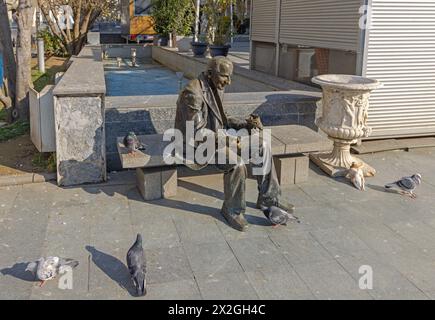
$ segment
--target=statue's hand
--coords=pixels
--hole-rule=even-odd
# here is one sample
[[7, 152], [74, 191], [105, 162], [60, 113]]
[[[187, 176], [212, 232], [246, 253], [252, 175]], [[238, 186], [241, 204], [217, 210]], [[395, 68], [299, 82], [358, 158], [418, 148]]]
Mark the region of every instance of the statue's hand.
[[259, 116], [255, 114], [251, 114], [246, 120], [247, 124], [247, 129], [251, 130], [252, 129], [256, 129], [263, 130], [263, 125]]

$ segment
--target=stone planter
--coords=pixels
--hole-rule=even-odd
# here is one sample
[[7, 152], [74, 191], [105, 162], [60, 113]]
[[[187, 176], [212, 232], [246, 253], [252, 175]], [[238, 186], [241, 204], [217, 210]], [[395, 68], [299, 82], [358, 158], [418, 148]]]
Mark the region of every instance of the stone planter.
[[370, 92], [381, 85], [379, 81], [358, 76], [348, 75], [335, 75], [331, 74], [317, 76], [312, 79], [313, 82], [320, 85], [323, 91], [322, 106], [322, 114], [316, 121], [316, 125], [329, 136], [327, 137], [334, 142], [334, 147], [331, 153], [325, 153], [311, 154], [310, 158], [314, 162], [323, 170], [331, 176], [336, 177], [345, 175], [353, 162], [364, 164], [362, 169], [365, 176], [372, 176], [377, 172], [372, 167], [350, 154], [350, 145], [356, 143], [359, 138], [368, 137], [371, 133], [371, 129], [367, 125]]

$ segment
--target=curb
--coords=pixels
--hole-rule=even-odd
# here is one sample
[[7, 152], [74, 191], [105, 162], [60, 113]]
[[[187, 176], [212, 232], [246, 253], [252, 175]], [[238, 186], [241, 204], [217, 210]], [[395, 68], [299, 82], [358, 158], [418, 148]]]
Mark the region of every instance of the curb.
[[45, 173], [41, 174], [35, 173], [28, 173], [26, 174], [18, 175], [0, 176], [0, 187], [26, 184], [37, 183], [41, 183], [56, 180], [57, 176], [56, 173]]

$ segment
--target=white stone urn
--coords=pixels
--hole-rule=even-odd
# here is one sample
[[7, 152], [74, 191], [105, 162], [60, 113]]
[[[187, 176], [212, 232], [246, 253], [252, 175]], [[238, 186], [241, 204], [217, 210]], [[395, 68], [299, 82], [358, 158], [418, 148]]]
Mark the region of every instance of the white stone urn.
[[313, 78], [312, 82], [321, 85], [323, 92], [323, 97], [321, 101], [322, 109], [321, 116], [316, 119], [316, 125], [329, 136], [327, 137], [335, 143], [332, 152], [328, 153], [319, 153], [310, 155], [311, 159], [327, 173], [333, 177], [346, 175], [347, 171], [354, 162], [361, 164], [365, 176], [372, 176], [377, 172], [372, 167], [355, 157], [350, 152], [350, 146], [358, 141], [359, 138], [368, 137], [371, 133], [371, 128], [367, 126], [369, 103], [369, 99], [371, 91], [381, 86], [379, 81], [358, 76], [351, 75], [325, 74]]

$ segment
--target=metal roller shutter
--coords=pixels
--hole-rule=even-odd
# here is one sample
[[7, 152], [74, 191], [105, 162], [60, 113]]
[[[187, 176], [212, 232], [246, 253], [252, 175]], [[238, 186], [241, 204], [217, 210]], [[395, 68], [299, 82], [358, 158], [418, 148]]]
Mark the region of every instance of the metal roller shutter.
[[363, 73], [366, 77], [378, 79], [383, 83], [384, 87], [374, 91], [370, 99], [369, 124], [373, 129], [373, 133], [370, 138], [428, 135], [435, 134], [435, 0], [372, 0], [372, 28], [367, 31]]
[[251, 39], [255, 41], [269, 42], [276, 43], [276, 34], [277, 12], [277, 0], [253, 0], [252, 7], [252, 22]]
[[360, 35], [359, 22], [360, 16], [359, 9], [363, 2], [362, 0], [299, 0], [282, 0], [281, 9], [280, 43], [304, 45], [322, 48], [359, 51], [359, 33]]

